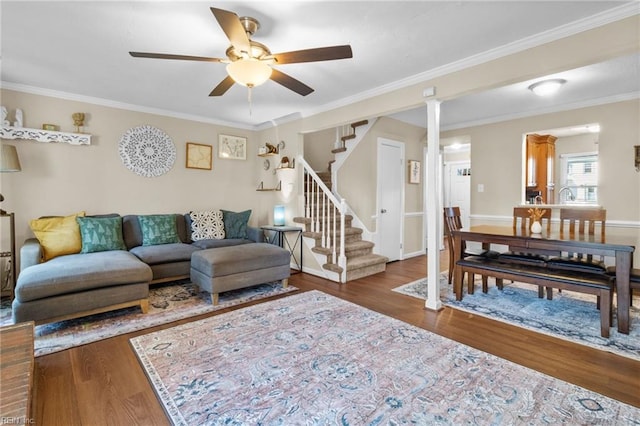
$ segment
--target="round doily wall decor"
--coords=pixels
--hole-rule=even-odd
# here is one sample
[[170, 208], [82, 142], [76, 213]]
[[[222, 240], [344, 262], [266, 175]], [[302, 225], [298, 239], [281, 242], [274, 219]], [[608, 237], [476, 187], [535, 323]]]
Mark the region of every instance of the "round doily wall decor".
[[146, 177], [156, 177], [164, 174], [171, 170], [176, 159], [176, 151], [175, 146], [172, 140], [165, 132], [158, 128], [147, 125], [130, 128], [122, 137], [119, 144], [119, 154], [124, 165], [135, 174]]

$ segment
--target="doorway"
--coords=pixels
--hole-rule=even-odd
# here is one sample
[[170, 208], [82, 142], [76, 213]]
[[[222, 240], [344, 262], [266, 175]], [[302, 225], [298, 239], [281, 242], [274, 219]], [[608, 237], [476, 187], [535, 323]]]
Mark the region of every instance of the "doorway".
[[402, 259], [402, 244], [404, 207], [404, 143], [383, 138], [378, 138], [377, 160], [378, 166], [377, 174], [378, 178], [377, 185], [377, 232], [378, 236], [377, 241], [378, 253], [393, 261]]
[[462, 225], [467, 228], [470, 224], [470, 199], [471, 165], [470, 161], [457, 161], [455, 162], [449, 162], [445, 163], [445, 184], [444, 203], [445, 207], [456, 206], [460, 207]]

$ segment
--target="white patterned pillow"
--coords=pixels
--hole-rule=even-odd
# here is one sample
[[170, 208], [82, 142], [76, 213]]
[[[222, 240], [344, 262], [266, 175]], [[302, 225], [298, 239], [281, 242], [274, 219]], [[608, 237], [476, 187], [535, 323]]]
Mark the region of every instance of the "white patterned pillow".
[[189, 213], [191, 220], [191, 232], [192, 230], [191, 239], [194, 241], [209, 239], [225, 239], [225, 233], [223, 219], [223, 213], [219, 210], [213, 210], [211, 211], [191, 212]]

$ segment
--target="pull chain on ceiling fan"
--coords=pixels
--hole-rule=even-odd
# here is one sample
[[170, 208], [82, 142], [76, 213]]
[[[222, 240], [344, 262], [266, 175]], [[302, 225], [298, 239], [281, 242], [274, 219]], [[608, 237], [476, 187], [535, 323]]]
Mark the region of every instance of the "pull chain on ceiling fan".
[[249, 88], [249, 100], [251, 104], [251, 90], [270, 79], [283, 86], [303, 96], [313, 93], [313, 89], [300, 81], [272, 67], [272, 65], [323, 61], [352, 58], [352, 51], [349, 45], [334, 46], [308, 49], [272, 54], [267, 46], [249, 38], [259, 29], [260, 25], [256, 19], [249, 17], [240, 17], [232, 12], [211, 7], [211, 11], [232, 45], [225, 52], [228, 59], [183, 55], [129, 51], [131, 56], [141, 58], [164, 59], [225, 63], [228, 76], [219, 83], [208, 96], [222, 96], [235, 82]]

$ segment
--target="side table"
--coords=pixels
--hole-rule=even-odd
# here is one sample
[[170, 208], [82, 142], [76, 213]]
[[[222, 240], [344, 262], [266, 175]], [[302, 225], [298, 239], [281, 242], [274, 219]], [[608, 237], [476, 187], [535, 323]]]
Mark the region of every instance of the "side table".
[[[302, 258], [303, 252], [303, 248], [302, 237], [303, 229], [299, 227], [287, 226], [276, 226], [266, 225], [260, 227], [264, 234], [266, 240], [271, 244], [277, 245], [288, 250], [297, 267], [298, 273], [302, 272], [303, 262]], [[289, 240], [286, 236], [286, 233], [296, 233], [293, 245], [292, 246]], [[298, 246], [299, 248], [299, 258], [296, 258], [295, 251]]]
[[1, 290], [9, 290], [11, 301], [13, 301], [17, 279], [16, 266], [16, 251], [15, 228], [15, 214], [12, 212], [7, 212], [3, 210], [0, 210], [0, 218], [9, 217], [9, 223], [10, 245], [10, 251], [0, 251], [0, 258], [9, 258], [9, 265], [10, 269], [8, 270], [6, 286], [4, 282], [0, 283]]

